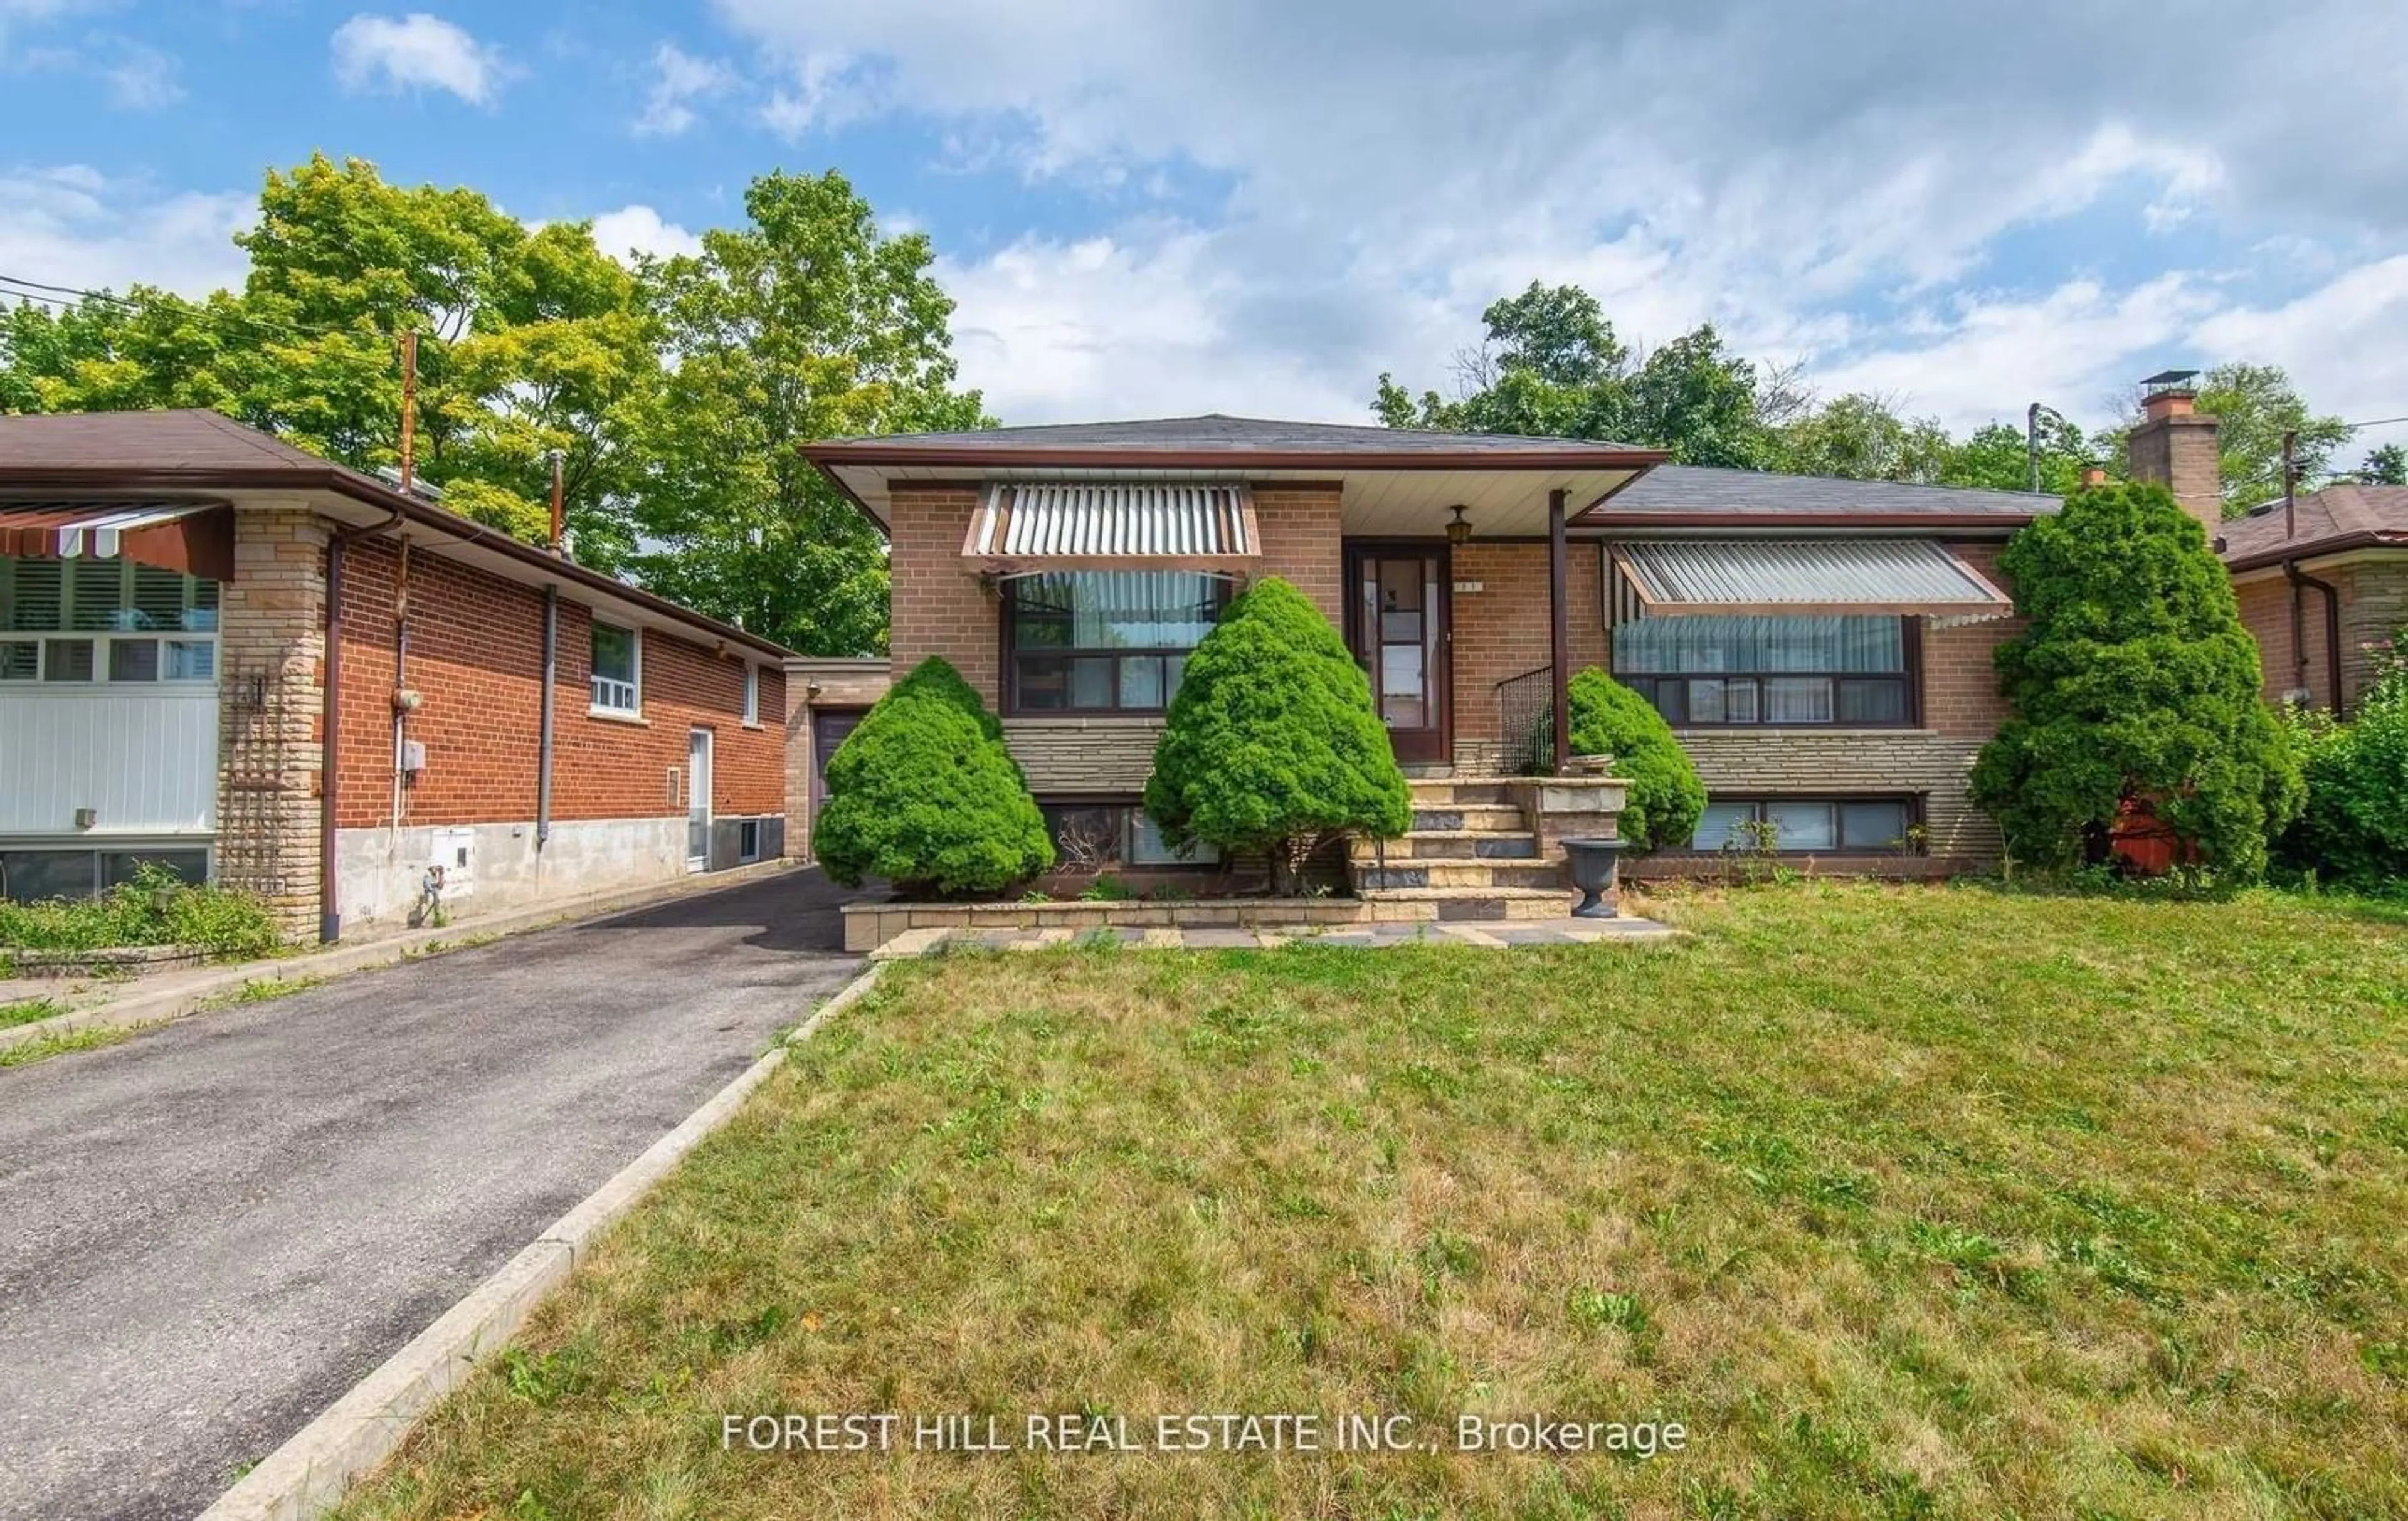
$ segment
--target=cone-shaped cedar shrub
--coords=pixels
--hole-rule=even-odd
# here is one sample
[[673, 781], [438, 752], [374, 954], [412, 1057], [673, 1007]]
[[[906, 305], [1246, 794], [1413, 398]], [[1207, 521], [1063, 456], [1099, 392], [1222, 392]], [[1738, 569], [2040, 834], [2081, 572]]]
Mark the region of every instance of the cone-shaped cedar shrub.
[[1003, 745], [1000, 727], [952, 667], [933, 656], [901, 681], [875, 705], [828, 761], [825, 800], [812, 834], [813, 851], [831, 879], [851, 886], [871, 877], [888, 879], [906, 898], [996, 892], [1048, 868], [1054, 859], [1050, 835], [1019, 767]]
[[2258, 648], [2241, 623], [2229, 577], [2202, 531], [2162, 486], [2116, 484], [2084, 490], [2017, 533], [2000, 558], [2028, 627], [1996, 651], [2002, 691], [2015, 710], [1980, 754], [1972, 777], [1974, 800], [1998, 818], [2014, 857], [2052, 868], [2106, 862], [2111, 829], [2126, 803], [2144, 803], [2225, 880], [2247, 882], [2262, 874], [2269, 839], [2299, 812], [2302, 791], [2299, 763], [2278, 721], [2260, 697]]
[[1707, 794], [1690, 759], [1678, 744], [1668, 723], [1648, 700], [1594, 666], [1573, 675], [1569, 689], [1571, 752], [1576, 754], [1612, 754], [1612, 773], [1629, 782], [1627, 804], [1617, 825], [1620, 837], [1641, 853], [1687, 843], [1707, 803]]
[[1287, 581], [1271, 577], [1256, 583], [1233, 601], [1219, 623], [1189, 656], [1182, 683], [1171, 703], [1144, 797], [1144, 808], [1174, 846], [1202, 840], [1228, 853], [1268, 853], [1279, 891], [1300, 892], [1302, 866], [1319, 847], [1344, 830], [1393, 839], [1411, 826], [1409, 792], [1372, 705], [1368, 680], [1327, 619]]

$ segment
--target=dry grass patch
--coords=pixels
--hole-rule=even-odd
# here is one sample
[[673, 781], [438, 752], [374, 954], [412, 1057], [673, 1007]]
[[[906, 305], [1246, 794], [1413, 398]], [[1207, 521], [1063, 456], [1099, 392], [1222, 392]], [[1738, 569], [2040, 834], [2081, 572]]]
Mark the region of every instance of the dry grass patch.
[[[2261, 897], [2221, 907], [1813, 885], [1675, 900], [1694, 938], [1669, 946], [1498, 953], [1445, 946], [1372, 953], [1312, 946], [1211, 955], [1081, 950], [919, 963], [826, 1030], [610, 1239], [509, 1356], [446, 1404], [342, 1514], [350, 1517], [1559, 1516], [2370, 1517], [2408, 1514], [2408, 931], [2372, 910]], [[835, 1411], [1024, 1414], [1223, 1412], [1406, 1413], [1442, 1451], [1392, 1455], [752, 1455], [721, 1450], [724, 1413]], [[1449, 1450], [1458, 1412], [1682, 1421], [1690, 1449], [1656, 1457], [1471, 1456]]]

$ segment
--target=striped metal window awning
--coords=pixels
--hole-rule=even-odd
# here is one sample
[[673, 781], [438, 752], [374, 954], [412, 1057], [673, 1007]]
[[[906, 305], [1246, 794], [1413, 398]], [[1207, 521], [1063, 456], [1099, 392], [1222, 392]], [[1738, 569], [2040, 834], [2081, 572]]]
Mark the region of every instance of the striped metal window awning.
[[0, 553], [20, 558], [122, 558], [220, 581], [233, 579], [231, 509], [222, 503], [189, 502], [0, 500]]
[[1880, 613], [1966, 620], [2007, 616], [2013, 612], [2012, 598], [1938, 541], [1924, 539], [1741, 540], [1621, 541], [1611, 548], [1619, 577], [1637, 605], [1627, 610], [1641, 617], [1706, 614], [1802, 615]]
[[1248, 489], [1238, 484], [1133, 482], [1006, 482], [990, 485], [972, 521], [962, 552], [998, 574], [1014, 575], [1079, 568], [1243, 571], [1260, 552], [1254, 508]]

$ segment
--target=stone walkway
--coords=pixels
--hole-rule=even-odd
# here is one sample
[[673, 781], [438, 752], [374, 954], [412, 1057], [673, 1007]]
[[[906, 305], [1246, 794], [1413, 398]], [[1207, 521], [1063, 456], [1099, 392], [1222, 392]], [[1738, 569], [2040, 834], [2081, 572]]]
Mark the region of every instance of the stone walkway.
[[1029, 953], [1055, 946], [1109, 943], [1145, 949], [1189, 950], [1268, 949], [1298, 941], [1335, 946], [1376, 948], [1415, 944], [1469, 944], [1486, 948], [1663, 940], [1680, 933], [1666, 925], [1641, 918], [1582, 919], [1567, 918], [1441, 923], [1386, 923], [1316, 929], [1308, 926], [1176, 928], [1004, 929], [984, 931], [930, 928], [905, 931], [870, 954], [873, 960], [910, 959], [955, 946]]

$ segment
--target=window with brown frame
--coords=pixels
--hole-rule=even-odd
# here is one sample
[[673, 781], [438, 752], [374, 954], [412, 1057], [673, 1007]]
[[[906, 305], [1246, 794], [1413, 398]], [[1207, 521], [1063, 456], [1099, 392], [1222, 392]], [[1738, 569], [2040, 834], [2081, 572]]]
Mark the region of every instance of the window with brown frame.
[[1899, 796], [1840, 797], [1713, 797], [1700, 816], [1688, 848], [1695, 851], [1856, 854], [1892, 853], [1909, 846], [1917, 819], [1915, 798]]
[[1817, 725], [1900, 726], [1915, 722], [1915, 635], [1908, 619], [1885, 614], [1809, 617], [1699, 615], [1640, 619], [1616, 624], [1612, 639], [1615, 679], [1645, 696], [1675, 726]]
[[1228, 581], [1223, 577], [1182, 571], [1065, 571], [1018, 577], [1004, 582], [1005, 712], [1011, 714], [1091, 713], [1154, 714], [1165, 710], [1182, 679], [1186, 656], [1216, 623], [1226, 601]]

